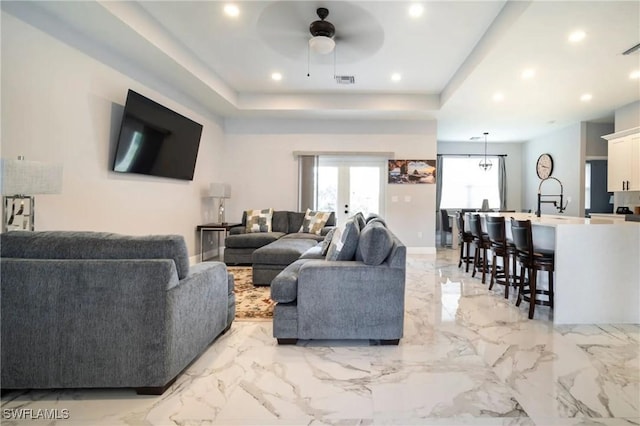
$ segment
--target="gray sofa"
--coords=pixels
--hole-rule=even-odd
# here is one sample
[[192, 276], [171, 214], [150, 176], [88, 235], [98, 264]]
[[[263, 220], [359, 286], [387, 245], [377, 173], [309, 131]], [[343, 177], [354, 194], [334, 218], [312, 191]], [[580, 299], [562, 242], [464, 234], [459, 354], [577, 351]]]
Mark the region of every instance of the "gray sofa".
[[225, 240], [224, 260], [227, 265], [242, 264], [251, 264], [253, 272], [253, 285], [269, 285], [275, 276], [309, 249], [317, 245], [335, 225], [335, 215], [332, 213], [320, 235], [299, 232], [305, 216], [305, 212], [279, 211], [274, 211], [272, 219], [272, 232], [246, 233], [246, 211], [243, 215], [241, 225], [231, 229], [229, 235]]
[[271, 283], [271, 297], [276, 303], [273, 321], [273, 334], [280, 344], [294, 344], [299, 339], [367, 339], [378, 344], [398, 344], [403, 334], [406, 258], [406, 247], [386, 226], [381, 219], [373, 219], [364, 226], [364, 221], [355, 218], [348, 221], [341, 235], [334, 236], [325, 259], [299, 259], [283, 270]]
[[235, 297], [233, 291], [233, 276], [227, 273], [226, 264], [219, 262], [206, 262], [190, 267], [184, 238], [175, 235], [135, 237], [93, 232], [38, 232], [14, 231], [0, 235], [2, 312], [1, 335], [1, 389], [98, 388], [130, 387], [142, 394], [161, 394], [193, 360], [230, 327], [235, 315]]

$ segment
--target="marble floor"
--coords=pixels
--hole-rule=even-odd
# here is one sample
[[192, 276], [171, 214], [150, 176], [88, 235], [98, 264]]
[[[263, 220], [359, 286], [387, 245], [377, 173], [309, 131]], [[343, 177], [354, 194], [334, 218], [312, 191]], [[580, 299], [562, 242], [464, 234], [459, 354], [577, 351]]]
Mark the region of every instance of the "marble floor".
[[[525, 302], [517, 309], [512, 300], [504, 300], [502, 287], [489, 291], [486, 285], [457, 268], [457, 252], [443, 249], [436, 255], [412, 255], [408, 256], [405, 328], [405, 335], [399, 346], [370, 346], [362, 341], [324, 341], [302, 342], [295, 346], [277, 346], [272, 336], [271, 322], [234, 322], [231, 330], [200, 356], [162, 397], [138, 396], [131, 390], [87, 390], [10, 392], [2, 396], [2, 424], [117, 425], [529, 425], [640, 425], [640, 325], [588, 325], [553, 327], [549, 308], [537, 308], [535, 320], [527, 320]], [[11, 409], [64, 409], [70, 418], [54, 421], [11, 421]]]

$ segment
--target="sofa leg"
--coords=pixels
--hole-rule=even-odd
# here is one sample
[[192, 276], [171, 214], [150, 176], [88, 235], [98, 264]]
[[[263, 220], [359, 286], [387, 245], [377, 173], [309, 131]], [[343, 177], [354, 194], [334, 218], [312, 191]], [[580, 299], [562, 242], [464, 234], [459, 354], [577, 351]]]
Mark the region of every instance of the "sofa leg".
[[280, 345], [294, 345], [297, 343], [298, 339], [296, 338], [277, 338], [277, 343]]
[[138, 387], [134, 389], [138, 395], [162, 395], [176, 380], [177, 376], [171, 380], [163, 386], [153, 387]]
[[380, 345], [399, 345], [399, 343], [400, 339], [392, 339], [388, 340], [384, 339], [379, 339], [381, 340], [371, 340], [369, 341], [371, 346]]

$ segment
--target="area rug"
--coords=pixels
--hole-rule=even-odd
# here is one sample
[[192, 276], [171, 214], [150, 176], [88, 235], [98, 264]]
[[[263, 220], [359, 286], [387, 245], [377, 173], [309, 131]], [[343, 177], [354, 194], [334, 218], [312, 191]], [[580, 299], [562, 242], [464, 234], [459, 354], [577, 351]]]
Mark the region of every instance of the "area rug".
[[255, 287], [252, 282], [252, 267], [227, 267], [228, 271], [234, 275], [234, 291], [236, 299], [236, 320], [245, 320], [249, 321], [262, 320], [272, 320], [273, 316], [273, 310], [275, 303], [270, 298], [270, 286], [259, 286]]

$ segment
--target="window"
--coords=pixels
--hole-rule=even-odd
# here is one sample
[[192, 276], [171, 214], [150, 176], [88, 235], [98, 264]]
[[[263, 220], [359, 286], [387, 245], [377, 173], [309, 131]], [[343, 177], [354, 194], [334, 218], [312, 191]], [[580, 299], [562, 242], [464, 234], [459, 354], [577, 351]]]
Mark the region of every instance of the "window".
[[591, 208], [591, 163], [587, 162], [585, 166], [585, 209], [588, 210]]
[[469, 208], [481, 208], [484, 199], [489, 200], [489, 207], [493, 209], [500, 209], [499, 172], [499, 158], [494, 156], [487, 156], [494, 166], [486, 172], [478, 166], [480, 160], [479, 157], [464, 157], [442, 156], [442, 192], [440, 209]]

